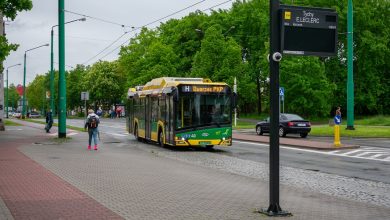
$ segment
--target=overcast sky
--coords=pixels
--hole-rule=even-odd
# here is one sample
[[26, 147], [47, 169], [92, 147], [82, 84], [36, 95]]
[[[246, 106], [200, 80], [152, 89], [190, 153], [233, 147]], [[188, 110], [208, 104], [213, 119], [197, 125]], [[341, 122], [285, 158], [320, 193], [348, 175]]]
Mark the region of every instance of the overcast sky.
[[[65, 0], [65, 9], [70, 12], [65, 12], [65, 22], [83, 17], [73, 13], [77, 13], [112, 22], [118, 24], [113, 24], [89, 18], [84, 22], [75, 22], [66, 25], [65, 33], [66, 37], [66, 70], [79, 64], [84, 64], [88, 65], [93, 63], [105, 56], [102, 60], [116, 60], [118, 56], [119, 48], [110, 54], [107, 54], [126, 41], [136, 32], [131, 32], [122, 37], [120, 40], [95, 58], [86, 63], [84, 63], [93, 57], [121, 36], [126, 31], [131, 30], [131, 27], [139, 27], [166, 16], [199, 2], [201, 3], [163, 20], [162, 22], [166, 21], [171, 18], [180, 18], [191, 12], [198, 10], [205, 10], [228, 0], [111, 0]], [[29, 11], [19, 13], [15, 20], [7, 22], [5, 27], [7, 38], [10, 43], [16, 43], [20, 45], [17, 51], [10, 54], [4, 63], [5, 68], [15, 64], [21, 63], [22, 65], [9, 69], [9, 84], [23, 84], [23, 57], [26, 50], [39, 46], [43, 44], [50, 43], [50, 35], [51, 27], [58, 24], [58, 0], [33, 0], [33, 9]], [[43, 47], [38, 49], [27, 52], [27, 70], [26, 85], [32, 81], [36, 75], [45, 73], [50, 70], [50, 47]], [[54, 67], [58, 70], [58, 29], [54, 28]], [[225, 9], [230, 8], [233, 1], [230, 1], [213, 9], [223, 8]], [[159, 22], [147, 27], [152, 28], [159, 25]], [[127, 26], [124, 29], [120, 24]]]

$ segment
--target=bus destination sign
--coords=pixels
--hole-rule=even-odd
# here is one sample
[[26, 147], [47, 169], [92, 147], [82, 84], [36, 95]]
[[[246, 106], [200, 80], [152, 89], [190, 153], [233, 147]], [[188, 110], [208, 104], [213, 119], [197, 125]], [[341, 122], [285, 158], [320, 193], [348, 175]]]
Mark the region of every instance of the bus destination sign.
[[335, 56], [337, 51], [337, 28], [338, 16], [336, 12], [331, 9], [315, 8], [281, 5], [280, 15], [281, 17], [281, 49], [284, 54], [299, 55], [330, 56]]
[[227, 87], [226, 86], [212, 85], [182, 85], [181, 90], [183, 92], [187, 92], [204, 93], [223, 93], [227, 91]]

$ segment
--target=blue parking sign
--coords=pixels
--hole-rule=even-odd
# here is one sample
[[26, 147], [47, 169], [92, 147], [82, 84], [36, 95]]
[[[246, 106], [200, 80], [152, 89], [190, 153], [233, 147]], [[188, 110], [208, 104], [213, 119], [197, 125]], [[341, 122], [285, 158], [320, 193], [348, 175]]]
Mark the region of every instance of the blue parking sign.
[[279, 94], [280, 96], [284, 96], [284, 91], [285, 93], [284, 87], [280, 87], [279, 90]]

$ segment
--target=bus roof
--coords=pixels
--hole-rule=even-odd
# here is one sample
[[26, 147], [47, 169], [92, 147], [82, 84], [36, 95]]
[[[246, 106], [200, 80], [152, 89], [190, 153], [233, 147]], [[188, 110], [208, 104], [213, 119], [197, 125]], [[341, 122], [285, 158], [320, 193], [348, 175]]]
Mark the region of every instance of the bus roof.
[[164, 88], [168, 88], [175, 87], [179, 86], [180, 84], [193, 85], [223, 85], [223, 86], [227, 85], [226, 83], [222, 82], [212, 82], [210, 79], [206, 78], [193, 78], [171, 77], [160, 77], [162, 78], [158, 78], [154, 79], [147, 83], [143, 86], [138, 86], [134, 88], [130, 88], [128, 91], [128, 95], [130, 96], [134, 96], [134, 94], [138, 92], [142, 94], [143, 93], [145, 94], [160, 92], [164, 90]]

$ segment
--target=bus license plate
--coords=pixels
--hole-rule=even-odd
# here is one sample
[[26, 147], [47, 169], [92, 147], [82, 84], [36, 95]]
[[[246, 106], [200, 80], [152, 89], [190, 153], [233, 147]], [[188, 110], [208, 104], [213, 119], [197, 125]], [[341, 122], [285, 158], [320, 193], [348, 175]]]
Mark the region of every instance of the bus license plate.
[[201, 141], [200, 140], [199, 145], [209, 145], [212, 143], [209, 141]]

